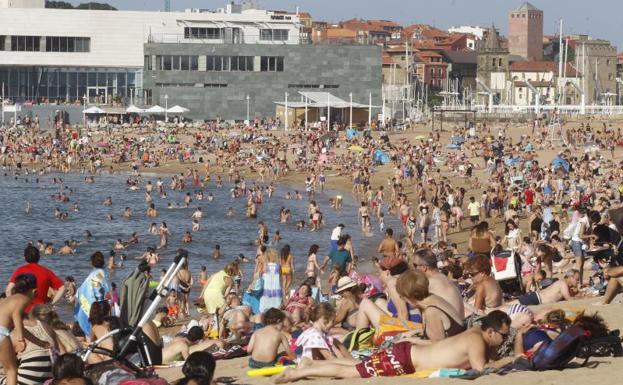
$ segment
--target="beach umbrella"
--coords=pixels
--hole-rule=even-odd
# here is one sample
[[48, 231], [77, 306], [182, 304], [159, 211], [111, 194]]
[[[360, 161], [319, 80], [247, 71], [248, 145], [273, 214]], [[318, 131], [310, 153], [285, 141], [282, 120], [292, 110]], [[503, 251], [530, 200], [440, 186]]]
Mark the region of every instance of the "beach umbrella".
[[102, 109], [96, 106], [92, 106], [87, 109], [83, 111], [86, 114], [102, 114], [106, 112]]
[[176, 114], [183, 114], [189, 112], [190, 110], [186, 108], [182, 107], [178, 105], [176, 105], [172, 107], [168, 109], [167, 108], [167, 113]]
[[359, 152], [364, 151], [364, 148], [360, 147], [362, 146], [355, 145], [353, 145], [349, 147], [349, 150]]
[[145, 110], [146, 113], [153, 114], [163, 114], [166, 112], [165, 108], [162, 107], [158, 105], [155, 105]]
[[130, 105], [126, 110], [127, 113], [144, 113], [145, 111], [145, 110], [135, 106], [136, 105]]

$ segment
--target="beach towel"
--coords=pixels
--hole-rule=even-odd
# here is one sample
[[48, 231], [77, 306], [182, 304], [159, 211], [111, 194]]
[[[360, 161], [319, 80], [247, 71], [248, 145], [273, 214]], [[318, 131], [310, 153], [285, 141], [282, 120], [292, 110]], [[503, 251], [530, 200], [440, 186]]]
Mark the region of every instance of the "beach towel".
[[91, 326], [88, 319], [92, 302], [104, 300], [106, 295], [110, 290], [110, 289], [107, 271], [103, 269], [94, 269], [84, 281], [77, 291], [74, 312], [74, 319], [78, 322], [80, 327], [86, 336], [90, 335], [91, 331]]
[[262, 278], [263, 283], [262, 292], [259, 303], [259, 309], [261, 313], [271, 308], [280, 308], [282, 300], [282, 289], [280, 279], [280, 265], [275, 263], [267, 263]]
[[149, 287], [149, 277], [142, 272], [135, 270], [124, 280], [121, 290], [120, 305], [121, 303], [120, 317], [124, 325], [133, 326], [137, 324], [143, 312], [143, 306]]

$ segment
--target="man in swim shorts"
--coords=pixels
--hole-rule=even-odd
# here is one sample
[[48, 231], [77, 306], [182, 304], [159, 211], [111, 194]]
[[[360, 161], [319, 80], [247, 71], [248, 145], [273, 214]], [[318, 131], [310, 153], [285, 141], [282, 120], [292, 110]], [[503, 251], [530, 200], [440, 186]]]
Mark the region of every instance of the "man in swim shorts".
[[309, 377], [342, 378], [367, 378], [379, 376], [394, 376], [414, 373], [418, 370], [434, 368], [463, 368], [481, 371], [487, 367], [496, 367], [501, 365], [492, 361], [497, 359], [488, 353], [495, 351], [508, 337], [511, 321], [508, 315], [501, 311], [497, 310], [490, 313], [482, 319], [482, 324], [457, 335], [428, 345], [413, 345], [408, 341], [399, 342], [388, 349], [381, 351], [361, 360], [345, 359], [339, 359], [327, 361], [306, 361], [296, 369], [288, 369], [279, 375], [275, 377], [275, 383], [286, 383]]

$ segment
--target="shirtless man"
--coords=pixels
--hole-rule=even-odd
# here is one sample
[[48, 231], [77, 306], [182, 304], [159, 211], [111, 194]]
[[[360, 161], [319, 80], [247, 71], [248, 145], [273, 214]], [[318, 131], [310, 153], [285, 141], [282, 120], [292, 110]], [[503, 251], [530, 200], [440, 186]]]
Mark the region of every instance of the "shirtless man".
[[468, 276], [471, 276], [476, 292], [475, 293], [473, 303], [467, 304], [466, 314], [483, 314], [488, 309], [495, 309], [502, 305], [503, 301], [503, 293], [499, 284], [491, 274], [491, 266], [488, 257], [483, 255], [471, 258], [466, 262], [464, 270]]
[[437, 263], [437, 258], [431, 249], [417, 249], [415, 253], [413, 261], [414, 267], [425, 274], [429, 281], [429, 292], [443, 298], [457, 310], [457, 312], [463, 316], [464, 312], [464, 305], [462, 297], [457, 285], [452, 282], [449, 278], [438, 270]]
[[144, 260], [151, 266], [152, 266], [156, 265], [159, 261], [159, 256], [152, 247], [149, 247], [143, 255], [139, 258], [137, 259]]
[[203, 216], [202, 208], [201, 207], [197, 207], [197, 208], [193, 214], [192, 214], [191, 218], [194, 219], [201, 219]]
[[202, 328], [198, 326], [193, 326], [185, 336], [176, 337], [169, 343], [164, 346], [162, 353], [163, 358], [162, 360], [164, 365], [175, 361], [182, 361], [186, 359], [190, 353], [190, 348], [200, 342], [204, 337], [204, 332]]
[[69, 241], [65, 241], [63, 246], [58, 250], [59, 255], [70, 255], [74, 253], [74, 251], [72, 247], [71, 248], [70, 243]]
[[348, 378], [367, 378], [379, 376], [394, 376], [406, 374], [412, 374], [419, 370], [439, 368], [460, 368], [481, 371], [488, 367], [496, 367], [496, 363], [491, 361], [497, 359], [492, 354], [508, 337], [511, 321], [508, 315], [501, 311], [494, 311], [482, 319], [481, 327], [475, 327], [457, 335], [431, 344], [423, 345], [412, 344], [408, 341], [400, 342], [363, 360], [345, 359], [339, 359], [328, 361], [305, 361], [296, 369], [288, 369], [279, 375], [275, 377], [275, 383], [285, 383], [295, 381], [307, 377]]
[[386, 236], [380, 243], [378, 248], [378, 252], [381, 253], [384, 257], [388, 257], [397, 256], [399, 252], [398, 244], [393, 238], [393, 230], [389, 227], [385, 232]]
[[514, 304], [518, 303], [527, 306], [531, 305], [552, 304], [562, 300], [570, 300], [574, 297], [580, 281], [580, 275], [579, 271], [575, 269], [571, 269], [565, 273], [564, 278], [557, 281], [539, 292], [533, 292], [522, 295], [516, 300], [508, 304]]

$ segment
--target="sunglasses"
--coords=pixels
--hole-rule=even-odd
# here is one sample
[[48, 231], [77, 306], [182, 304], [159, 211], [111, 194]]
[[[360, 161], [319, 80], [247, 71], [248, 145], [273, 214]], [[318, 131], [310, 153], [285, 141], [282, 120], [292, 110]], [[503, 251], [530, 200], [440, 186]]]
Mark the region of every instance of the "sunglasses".
[[503, 333], [498, 330], [494, 330], [494, 332], [498, 333], [502, 338], [503, 341], [506, 341], [508, 339], [509, 335], [509, 333]]

